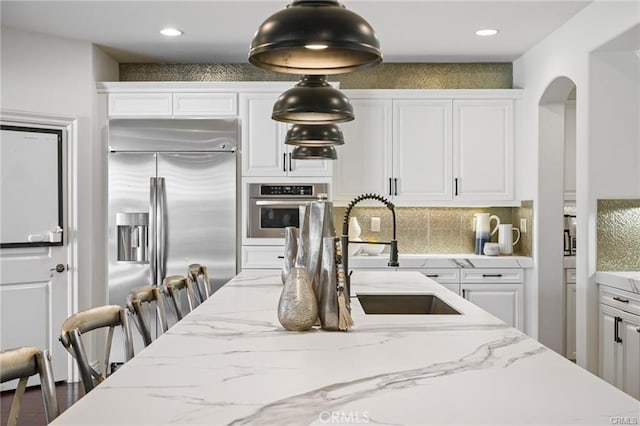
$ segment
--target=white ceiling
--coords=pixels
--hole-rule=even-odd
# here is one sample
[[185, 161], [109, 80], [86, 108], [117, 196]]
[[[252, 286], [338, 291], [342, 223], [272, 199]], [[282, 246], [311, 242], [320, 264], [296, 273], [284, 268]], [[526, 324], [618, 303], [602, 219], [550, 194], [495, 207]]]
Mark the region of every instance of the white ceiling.
[[[246, 63], [249, 44], [256, 29], [266, 17], [285, 7], [290, 1], [263, 0], [209, 1], [99, 1], [91, 0], [61, 1], [1, 0], [1, 22], [4, 26], [66, 38], [91, 42], [100, 46], [119, 62], [202, 63]], [[511, 62], [565, 22], [591, 2], [586, 0], [553, 0], [443, 1], [343, 0], [343, 4], [366, 19], [377, 32], [386, 62]], [[174, 26], [184, 31], [183, 37], [165, 38], [158, 31], [165, 26]], [[500, 29], [500, 33], [493, 37], [477, 37], [474, 30], [487, 27]]]

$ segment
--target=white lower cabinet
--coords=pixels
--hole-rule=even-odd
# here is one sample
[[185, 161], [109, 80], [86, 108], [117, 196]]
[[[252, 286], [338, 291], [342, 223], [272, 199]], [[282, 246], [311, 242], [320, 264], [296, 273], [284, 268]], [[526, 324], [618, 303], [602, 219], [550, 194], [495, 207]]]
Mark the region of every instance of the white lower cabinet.
[[435, 268], [431, 269], [426, 269], [418, 270], [425, 276], [432, 279], [445, 287], [451, 291], [459, 295], [460, 293], [460, 276], [459, 269], [455, 268]]
[[522, 308], [523, 304], [521, 284], [463, 284], [461, 286], [461, 292], [463, 297], [479, 307], [500, 319], [514, 328], [523, 329], [522, 322], [523, 315]]
[[600, 304], [599, 337], [600, 345], [599, 358], [600, 362], [599, 369], [600, 377], [635, 398], [640, 400], [640, 316], [629, 311], [636, 311], [640, 305], [640, 297], [624, 291], [608, 288], [601, 286], [600, 291]]
[[484, 269], [478, 268], [468, 269], [462, 268], [461, 273], [461, 279], [460, 290], [463, 297], [513, 327], [524, 332], [524, 270], [519, 268], [509, 269]]
[[284, 246], [245, 246], [242, 247], [242, 269], [281, 269], [284, 261]]

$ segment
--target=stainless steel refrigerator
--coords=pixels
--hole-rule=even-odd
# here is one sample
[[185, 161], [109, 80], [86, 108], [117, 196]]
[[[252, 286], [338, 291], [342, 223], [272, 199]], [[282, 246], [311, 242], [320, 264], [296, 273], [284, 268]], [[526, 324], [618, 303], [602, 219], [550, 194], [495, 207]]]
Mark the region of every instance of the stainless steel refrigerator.
[[187, 275], [189, 264], [198, 263], [208, 267], [211, 285], [214, 291], [236, 274], [236, 151], [238, 132], [237, 119], [113, 119], [109, 121], [108, 202], [108, 255], [109, 303], [124, 306], [129, 292], [132, 288], [149, 284], [159, 286], [167, 275]]

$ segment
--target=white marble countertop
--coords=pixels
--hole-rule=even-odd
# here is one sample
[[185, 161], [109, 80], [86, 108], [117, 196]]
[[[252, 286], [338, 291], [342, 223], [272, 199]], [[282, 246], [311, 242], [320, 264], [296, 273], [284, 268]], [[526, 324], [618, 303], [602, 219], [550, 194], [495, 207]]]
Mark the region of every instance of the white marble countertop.
[[596, 274], [596, 283], [605, 285], [627, 291], [638, 294], [640, 294], [640, 271], [598, 271]]
[[282, 287], [278, 271], [244, 271], [205, 302], [54, 421], [54, 425], [231, 424], [281, 425], [370, 423], [390, 425], [455, 424], [513, 425], [610, 424], [620, 418], [639, 418], [640, 402], [512, 328], [419, 273], [398, 271], [356, 271], [353, 275], [352, 293], [381, 291], [434, 293], [464, 315], [365, 315], [356, 299], [351, 299], [355, 327], [346, 333], [317, 330], [301, 333], [284, 331], [277, 320], [276, 307]]
[[[491, 256], [471, 254], [399, 254], [400, 269], [456, 268], [532, 268], [534, 265], [532, 257], [514, 256]], [[389, 253], [374, 256], [364, 255], [349, 256], [349, 266], [355, 268], [385, 268], [389, 259]]]

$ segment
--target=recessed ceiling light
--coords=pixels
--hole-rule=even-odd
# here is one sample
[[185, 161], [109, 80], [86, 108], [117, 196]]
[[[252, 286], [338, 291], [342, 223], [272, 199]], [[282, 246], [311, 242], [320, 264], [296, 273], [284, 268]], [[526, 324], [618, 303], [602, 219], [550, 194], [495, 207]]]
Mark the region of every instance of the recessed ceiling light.
[[490, 36], [495, 35], [500, 31], [496, 29], [480, 29], [475, 32], [476, 35], [481, 36]]
[[162, 35], [171, 37], [178, 36], [182, 35], [184, 33], [180, 30], [175, 28], [165, 28], [160, 31], [160, 32]]

